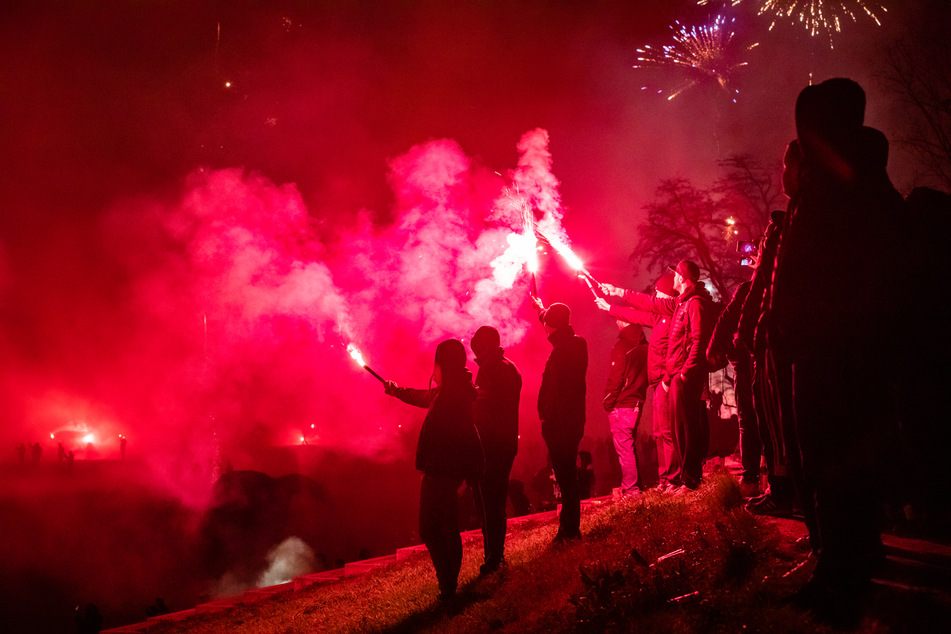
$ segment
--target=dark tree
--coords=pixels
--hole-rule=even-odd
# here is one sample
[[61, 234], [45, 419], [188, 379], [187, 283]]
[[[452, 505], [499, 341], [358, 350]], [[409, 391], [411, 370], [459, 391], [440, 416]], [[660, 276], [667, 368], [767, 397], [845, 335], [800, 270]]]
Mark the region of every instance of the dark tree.
[[757, 241], [764, 231], [771, 209], [785, 208], [786, 200], [781, 191], [779, 165], [769, 168], [748, 156], [734, 156], [720, 163], [724, 174], [708, 189], [697, 188], [689, 180], [681, 178], [663, 181], [657, 189], [655, 200], [646, 206], [647, 220], [639, 226], [639, 242], [631, 258], [638, 266], [654, 272], [685, 258], [694, 260], [706, 273], [714, 289], [724, 301], [729, 299], [736, 284], [750, 278], [751, 269], [741, 266], [737, 245], [740, 240]]
[[909, 150], [919, 166], [919, 182], [914, 185], [932, 185], [951, 192], [951, 48], [947, 43], [946, 34], [935, 34], [924, 30], [915, 34], [914, 40], [904, 39], [897, 41], [885, 50], [884, 59], [885, 63], [880, 78], [884, 86], [895, 98], [901, 113], [899, 128], [894, 140]]

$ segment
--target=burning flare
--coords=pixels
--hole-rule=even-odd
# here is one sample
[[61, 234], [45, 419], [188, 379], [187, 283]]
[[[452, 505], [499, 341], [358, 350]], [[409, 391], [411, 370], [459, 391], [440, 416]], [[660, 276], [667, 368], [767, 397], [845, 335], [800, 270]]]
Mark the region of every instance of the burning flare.
[[382, 383], [386, 384], [386, 381], [366, 364], [361, 353], [353, 343], [349, 343], [346, 348], [351, 357], [365, 370]]

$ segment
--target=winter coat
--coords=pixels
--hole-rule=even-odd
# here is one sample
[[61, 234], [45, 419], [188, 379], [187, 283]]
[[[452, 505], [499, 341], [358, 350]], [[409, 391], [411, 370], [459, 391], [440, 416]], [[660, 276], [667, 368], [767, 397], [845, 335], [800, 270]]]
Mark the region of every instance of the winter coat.
[[[640, 310], [631, 306], [611, 306], [610, 315], [629, 323], [651, 328], [651, 332], [648, 343], [647, 362], [647, 376], [650, 387], [659, 384], [664, 375], [664, 369], [668, 346], [669, 320], [669, 315], [656, 313], [645, 310]], [[629, 297], [636, 294], [630, 291], [626, 291], [624, 299], [630, 304]]]
[[479, 367], [475, 383], [478, 394], [473, 406], [474, 418], [485, 452], [492, 455], [513, 457], [517, 454], [519, 404], [522, 378], [515, 365], [505, 357], [503, 349], [500, 348], [475, 360]]
[[585, 401], [586, 389], [585, 378], [588, 361], [587, 345], [585, 339], [575, 335], [573, 329], [570, 325], [554, 331], [548, 337], [553, 349], [546, 364], [538, 397], [537, 409], [542, 423], [542, 433], [546, 440], [580, 441], [583, 436], [585, 420]]
[[416, 469], [430, 476], [448, 476], [462, 478], [480, 478], [484, 470], [484, 455], [479, 435], [474, 423], [473, 404], [478, 394], [472, 383], [471, 374], [466, 368], [463, 376], [444, 381], [443, 386], [426, 390], [398, 387], [394, 395], [405, 403], [428, 409], [418, 439], [416, 455]]
[[730, 302], [722, 312], [717, 320], [706, 351], [706, 357], [709, 364], [714, 367], [722, 366], [721, 360], [725, 358], [733, 363], [739, 362], [743, 356], [749, 357], [750, 351], [742, 345], [738, 346], [734, 344], [734, 337], [737, 333], [741, 310], [745, 302], [753, 281], [746, 281], [738, 286]]
[[611, 351], [609, 372], [603, 402], [604, 409], [609, 412], [616, 408], [635, 408], [643, 404], [648, 386], [647, 371], [648, 345], [640, 328], [629, 325], [621, 330], [617, 341]]
[[688, 288], [676, 298], [659, 298], [642, 293], [630, 293], [624, 297], [635, 309], [647, 311], [660, 315], [669, 315], [668, 351], [665, 360], [662, 381], [668, 384], [678, 375], [682, 374], [689, 378], [697, 377], [707, 372], [706, 350], [718, 310], [705, 286], [700, 283]]

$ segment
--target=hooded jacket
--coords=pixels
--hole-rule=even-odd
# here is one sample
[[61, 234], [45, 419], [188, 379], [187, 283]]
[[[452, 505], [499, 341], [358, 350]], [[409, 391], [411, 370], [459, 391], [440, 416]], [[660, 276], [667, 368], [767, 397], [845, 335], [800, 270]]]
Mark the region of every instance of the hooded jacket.
[[522, 377], [514, 364], [504, 356], [503, 348], [497, 348], [491, 352], [476, 358], [479, 369], [475, 383], [478, 394], [473, 406], [474, 419], [485, 451], [494, 455], [514, 457], [517, 453], [518, 435], [518, 415]]
[[575, 335], [572, 327], [569, 325], [552, 332], [548, 338], [554, 347], [545, 366], [539, 392], [537, 406], [542, 425], [543, 436], [547, 439], [558, 437], [563, 440], [580, 440], [583, 435], [585, 420], [585, 401], [586, 387], [585, 378], [588, 361], [587, 342], [581, 337]]
[[416, 469], [430, 476], [446, 476], [462, 478], [480, 478], [484, 470], [484, 455], [481, 442], [473, 419], [473, 404], [478, 394], [472, 383], [472, 376], [468, 369], [463, 368], [457, 372], [458, 376], [444, 375], [444, 381], [442, 386], [425, 390], [409, 388], [398, 388], [393, 395], [408, 404], [428, 408], [418, 439], [416, 455]]
[[[664, 375], [665, 362], [668, 348], [669, 320], [669, 314], [660, 314], [636, 308], [632, 306], [611, 306], [609, 314], [616, 318], [629, 323], [651, 328], [647, 354], [647, 378], [650, 386], [655, 386], [660, 383]], [[631, 304], [631, 296], [643, 294], [627, 291], [623, 299]]]
[[619, 332], [618, 339], [611, 351], [609, 372], [603, 402], [604, 409], [609, 412], [616, 408], [633, 408], [641, 406], [645, 400], [648, 383], [647, 372], [648, 344], [640, 327], [636, 325], [628, 325]]
[[724, 357], [732, 363], [740, 362], [745, 354], [746, 358], [752, 352], [744, 346], [741, 341], [734, 342], [738, 330], [741, 312], [753, 281], [747, 281], [740, 284], [736, 289], [730, 302], [722, 312], [717, 320], [706, 351], [707, 361], [714, 366], [720, 366], [720, 360]]

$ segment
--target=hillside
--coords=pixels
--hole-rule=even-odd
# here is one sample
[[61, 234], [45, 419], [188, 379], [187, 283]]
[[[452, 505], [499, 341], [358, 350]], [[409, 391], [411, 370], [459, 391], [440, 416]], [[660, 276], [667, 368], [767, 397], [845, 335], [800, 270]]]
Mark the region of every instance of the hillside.
[[[481, 557], [481, 538], [466, 543], [459, 598], [454, 605], [437, 605], [435, 578], [427, 555], [422, 551], [358, 576], [281, 591], [257, 601], [248, 599], [224, 611], [188, 612], [150, 621], [135, 630], [152, 633], [190, 632], [205, 633], [248, 632], [252, 633], [402, 631], [468, 632], [583, 631], [712, 632], [766, 631], [773, 632], [833, 631], [790, 605], [787, 598], [807, 579], [812, 561], [794, 541], [804, 532], [799, 522], [755, 518], [744, 509], [735, 479], [725, 472], [712, 476], [697, 493], [669, 497], [651, 491], [634, 500], [590, 505], [583, 516], [584, 541], [554, 548], [549, 546], [558, 525], [554, 518], [536, 519], [511, 527], [507, 543], [507, 568], [483, 578], [477, 578]], [[938, 574], [931, 589], [890, 581], [875, 584], [860, 631], [947, 631], [951, 621], [946, 569], [932, 567]]]

